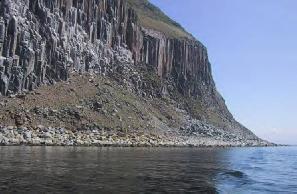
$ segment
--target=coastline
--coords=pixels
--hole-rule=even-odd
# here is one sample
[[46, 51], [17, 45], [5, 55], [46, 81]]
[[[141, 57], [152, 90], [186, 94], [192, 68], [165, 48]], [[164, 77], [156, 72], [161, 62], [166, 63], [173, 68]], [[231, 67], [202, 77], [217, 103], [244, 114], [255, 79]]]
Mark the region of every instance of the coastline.
[[76, 131], [67, 130], [63, 128], [47, 128], [40, 126], [35, 129], [20, 128], [10, 126], [8, 127], [0, 127], [0, 146], [61, 146], [104, 147], [256, 147], [279, 146], [260, 139], [243, 139], [239, 140], [225, 139], [221, 139], [218, 137], [192, 136], [183, 136], [176, 134], [172, 135], [158, 134], [143, 132], [133, 132], [129, 133], [119, 132], [111, 132], [100, 130]]

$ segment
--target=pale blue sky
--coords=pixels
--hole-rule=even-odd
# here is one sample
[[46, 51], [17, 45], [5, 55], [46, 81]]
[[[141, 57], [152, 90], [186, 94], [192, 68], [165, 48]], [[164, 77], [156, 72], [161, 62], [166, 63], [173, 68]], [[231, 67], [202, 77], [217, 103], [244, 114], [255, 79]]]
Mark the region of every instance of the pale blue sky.
[[165, 13], [178, 22], [199, 40], [208, 48], [208, 52], [212, 66], [214, 78], [218, 89], [225, 99], [228, 106], [235, 118], [249, 128], [260, 137], [279, 143], [284, 143], [297, 144], [297, 46], [297, 0], [151, 0], [151, 2], [161, 8]]

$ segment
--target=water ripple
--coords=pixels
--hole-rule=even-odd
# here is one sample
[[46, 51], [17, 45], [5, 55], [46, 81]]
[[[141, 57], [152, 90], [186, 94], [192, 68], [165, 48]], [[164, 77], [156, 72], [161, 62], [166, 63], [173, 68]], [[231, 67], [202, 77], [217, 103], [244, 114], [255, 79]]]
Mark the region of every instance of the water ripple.
[[248, 193], [297, 193], [297, 151], [296, 147], [272, 148], [232, 148], [224, 149], [158, 148], [88, 148], [56, 147], [0, 147], [0, 193]]

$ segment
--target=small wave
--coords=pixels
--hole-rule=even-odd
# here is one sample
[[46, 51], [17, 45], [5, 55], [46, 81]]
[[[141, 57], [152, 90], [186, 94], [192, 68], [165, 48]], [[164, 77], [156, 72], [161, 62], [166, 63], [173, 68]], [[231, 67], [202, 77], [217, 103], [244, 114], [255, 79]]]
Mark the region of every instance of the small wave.
[[238, 178], [244, 178], [245, 176], [245, 174], [243, 172], [239, 171], [235, 171], [237, 170], [233, 171], [228, 171], [223, 174], [231, 176]]

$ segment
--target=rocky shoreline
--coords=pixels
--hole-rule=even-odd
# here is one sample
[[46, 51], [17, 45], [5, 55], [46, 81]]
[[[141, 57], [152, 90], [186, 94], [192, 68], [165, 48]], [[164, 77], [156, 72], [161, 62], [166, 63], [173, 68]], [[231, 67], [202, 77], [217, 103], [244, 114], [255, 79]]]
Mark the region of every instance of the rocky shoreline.
[[170, 135], [158, 135], [140, 132], [135, 132], [127, 134], [123, 132], [109, 132], [97, 129], [85, 131], [73, 131], [62, 128], [55, 128], [39, 126], [34, 129], [20, 128], [9, 126], [9, 127], [0, 127], [0, 146], [15, 146], [19, 145], [38, 146], [93, 146], [104, 147], [108, 146], [119, 147], [228, 147], [259, 146], [272, 146], [275, 144], [271, 144], [265, 141], [257, 140], [238, 140], [222, 139], [215, 137], [210, 138], [205, 136], [204, 137], [192, 136]]

